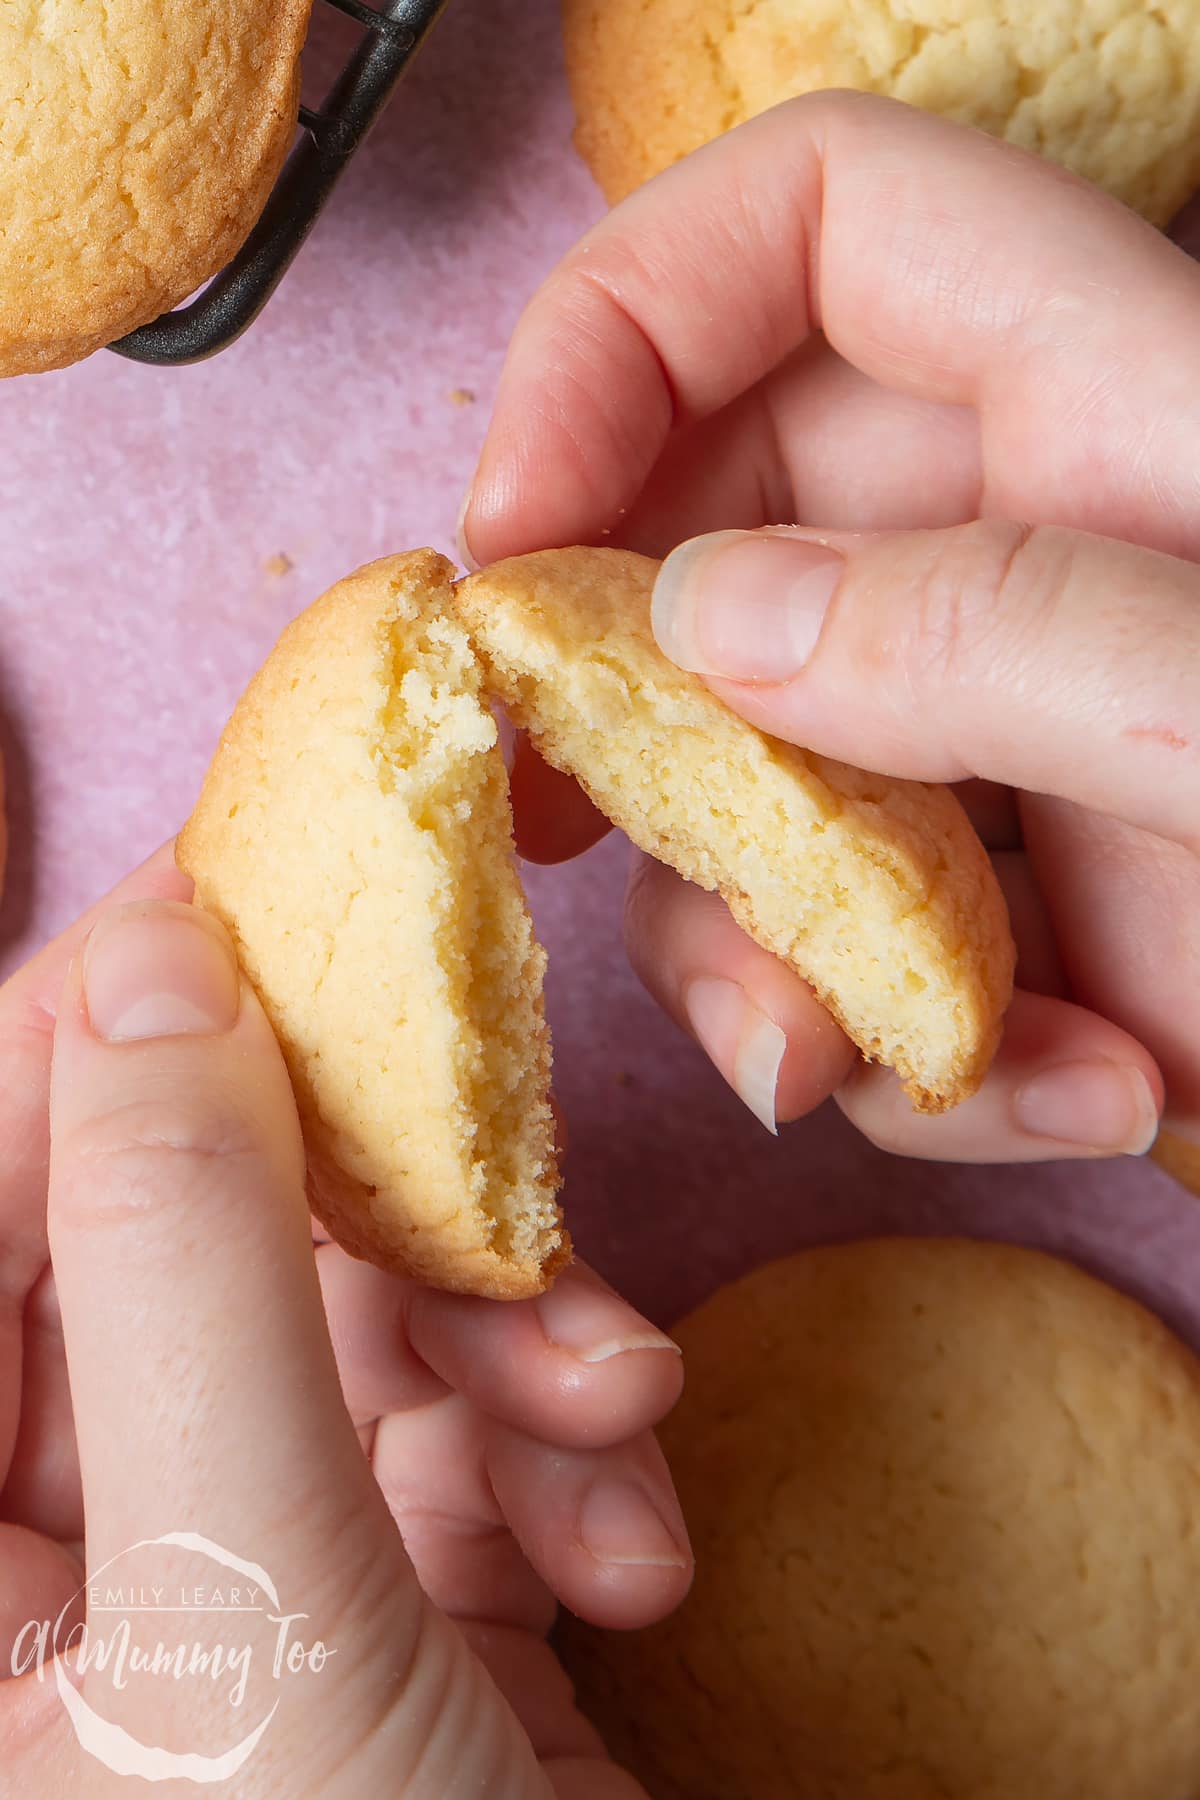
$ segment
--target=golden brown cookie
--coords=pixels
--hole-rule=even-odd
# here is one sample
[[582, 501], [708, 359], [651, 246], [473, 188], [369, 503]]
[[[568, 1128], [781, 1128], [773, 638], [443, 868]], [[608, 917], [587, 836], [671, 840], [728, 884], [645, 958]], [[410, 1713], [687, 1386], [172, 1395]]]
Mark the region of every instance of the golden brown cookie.
[[670, 663], [657, 648], [649, 622], [656, 562], [617, 550], [579, 548], [534, 554], [493, 565], [458, 586], [455, 604], [485, 662], [489, 683], [551, 764], [576, 776], [597, 806], [641, 848], [705, 889], [719, 891], [744, 930], [807, 979], [864, 1054], [896, 1068], [919, 1109], [939, 1112], [975, 1091], [992, 1060], [1012, 985], [1014, 954], [1007, 914], [990, 862], [955, 798], [947, 790], [870, 775], [771, 739], [730, 712], [699, 679]]
[[168, 310], [204, 283], [241, 245], [258, 217], [296, 130], [300, 53], [312, 0], [204, 0], [203, 5], [158, 0], [4, 0], [0, 16], [0, 376], [50, 369], [70, 363]]
[[1160, 1130], [1151, 1151], [1152, 1158], [1177, 1181], [1195, 1194], [1200, 1195], [1200, 1147], [1166, 1129]]
[[584, 1709], [656, 1800], [1182, 1800], [1200, 1790], [1200, 1363], [1148, 1312], [1067, 1264], [1030, 1251], [956, 1241], [891, 1240], [810, 1251], [764, 1268], [717, 1294], [676, 1329], [688, 1375], [683, 1400], [662, 1431], [697, 1557], [694, 1590], [675, 1617], [640, 1633], [604, 1633], [571, 1623], [562, 1642]]
[[549, 1093], [550, 1050], [542, 1006], [543, 952], [536, 942], [514, 865], [506, 774], [473, 651], [448, 605], [452, 566], [430, 550], [377, 562], [338, 585], [290, 626], [234, 711], [176, 854], [203, 905], [224, 921], [285, 1051], [309, 1148], [313, 1209], [349, 1252], [441, 1287], [508, 1298], [538, 1293], [570, 1253], [555, 1196], [558, 1184]]
[[847, 88], [893, 96], [933, 113], [974, 126], [1063, 164], [1163, 225], [1200, 184], [1200, 0], [894, 0], [597, 0], [562, 0], [567, 66], [578, 121], [576, 144], [612, 202], [698, 146], [790, 97], [817, 89]]

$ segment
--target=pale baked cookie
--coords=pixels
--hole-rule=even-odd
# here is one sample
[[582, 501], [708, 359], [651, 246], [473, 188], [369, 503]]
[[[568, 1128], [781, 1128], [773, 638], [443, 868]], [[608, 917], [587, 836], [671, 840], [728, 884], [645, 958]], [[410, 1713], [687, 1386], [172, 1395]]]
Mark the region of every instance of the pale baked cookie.
[[695, 1587], [677, 1615], [643, 1632], [602, 1633], [571, 1622], [562, 1643], [584, 1709], [656, 1800], [1186, 1800], [1200, 1790], [1200, 1363], [1153, 1316], [1071, 1266], [1031, 1251], [953, 1241], [893, 1240], [810, 1251], [764, 1268], [716, 1295], [675, 1330], [688, 1369], [684, 1397], [661, 1431], [697, 1556]]
[[576, 142], [608, 198], [613, 202], [696, 147], [791, 96], [818, 89], [848, 88], [893, 96], [931, 112], [972, 125], [1072, 168], [1162, 225], [1200, 184], [1200, 0], [925, 0], [563, 0], [567, 66], [578, 122]]
[[176, 854], [203, 905], [226, 924], [280, 1039], [296, 1091], [310, 1156], [313, 1209], [350, 1252], [437, 1286], [507, 1298], [539, 1292], [570, 1253], [559, 1210], [549, 1085], [550, 1051], [542, 1004], [543, 952], [536, 942], [516, 873], [504, 766], [471, 645], [448, 606], [452, 566], [430, 550], [377, 562], [338, 585], [290, 626], [234, 711]]
[[1200, 1147], [1167, 1130], [1160, 1130], [1151, 1151], [1152, 1158], [1176, 1180], [1195, 1194], [1200, 1195]]
[[976, 1089], [992, 1059], [1012, 984], [1014, 956], [1006, 909], [989, 860], [956, 800], [947, 790], [867, 774], [769, 738], [731, 713], [697, 677], [680, 671], [659, 652], [650, 629], [650, 599], [657, 563], [617, 550], [578, 548], [539, 553], [492, 565], [458, 586], [455, 604], [484, 660], [489, 683], [550, 763], [577, 776], [595, 804], [644, 850], [706, 889], [719, 891], [744, 929], [808, 980], [864, 1054], [896, 1068], [919, 1109], [938, 1112]]
[[219, 269], [243, 242], [261, 211], [297, 127], [299, 57], [312, 0], [56, 0], [4, 0], [0, 19], [0, 376], [67, 365], [177, 304]]

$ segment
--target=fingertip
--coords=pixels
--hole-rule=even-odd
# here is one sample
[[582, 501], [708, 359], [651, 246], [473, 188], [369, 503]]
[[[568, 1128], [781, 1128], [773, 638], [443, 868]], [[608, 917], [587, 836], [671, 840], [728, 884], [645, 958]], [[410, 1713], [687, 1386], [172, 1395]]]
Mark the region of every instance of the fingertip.
[[1144, 1156], [1154, 1141], [1163, 1104], [1164, 1085], [1161, 1074], [1145, 1047], [1107, 1020], [1069, 1001], [1019, 989], [1014, 995], [1000, 1049], [979, 1091], [946, 1113], [934, 1115], [916, 1113], [892, 1071], [860, 1064], [836, 1095], [841, 1111], [878, 1147], [893, 1153], [935, 1160], [1010, 1163]]
[[639, 857], [634, 860], [626, 906], [625, 938], [632, 965], [652, 996], [703, 1049], [721, 1076], [768, 1131], [809, 1113], [846, 1080], [857, 1054], [831, 1015], [795, 972], [748, 937], [717, 896], [702, 891], [651, 859]]
[[577, 1262], [564, 1271], [550, 1289], [533, 1300], [502, 1303], [413, 1287], [406, 1315], [411, 1346], [426, 1366], [490, 1417], [545, 1444], [596, 1449], [620, 1443], [661, 1420], [677, 1402], [684, 1378], [677, 1345], [584, 1266]]
[[611, 829], [610, 822], [595, 806], [573, 778], [552, 767], [538, 753], [524, 732], [518, 732], [513, 743], [509, 781], [517, 853], [526, 861], [544, 866], [573, 859], [603, 839]]
[[537, 1444], [503, 1429], [490, 1442], [488, 1464], [492, 1487], [518, 1541], [551, 1591], [576, 1615], [598, 1625], [625, 1630], [647, 1624], [677, 1607], [690, 1587], [695, 1563], [685, 1523], [663, 1453], [649, 1430], [610, 1450], [565, 1449]]

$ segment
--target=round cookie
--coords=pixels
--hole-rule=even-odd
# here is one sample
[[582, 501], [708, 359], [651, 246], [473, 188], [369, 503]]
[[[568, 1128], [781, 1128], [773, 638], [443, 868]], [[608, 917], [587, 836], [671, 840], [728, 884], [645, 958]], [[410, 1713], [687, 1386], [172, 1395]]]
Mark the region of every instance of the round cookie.
[[627, 0], [562, 0], [567, 66], [577, 117], [576, 143], [609, 200], [615, 201], [698, 146], [791, 96], [819, 89], [847, 88], [889, 95], [978, 128], [1054, 160], [1105, 188], [1157, 224], [1164, 224], [1200, 184], [1200, 0], [948, 0]]
[[990, 861], [950, 791], [865, 773], [773, 740], [736, 716], [695, 676], [679, 670], [657, 649], [649, 621], [656, 562], [614, 549], [578, 548], [537, 553], [492, 565], [458, 585], [454, 602], [484, 662], [489, 684], [550, 763], [576, 776], [598, 807], [642, 849], [704, 888], [719, 891], [744, 930], [807, 979], [864, 1054], [896, 1068], [917, 1108], [933, 1112], [955, 1104], [977, 1088], [993, 1056], [1012, 986], [1014, 954], [1007, 913]]
[[1151, 1151], [1152, 1158], [1177, 1181], [1196, 1195], [1200, 1195], [1200, 1147], [1168, 1130], [1160, 1130]]
[[762, 1269], [712, 1297], [676, 1330], [688, 1373], [686, 1394], [662, 1431], [697, 1556], [693, 1593], [671, 1620], [639, 1633], [602, 1633], [569, 1621], [561, 1644], [583, 1708], [656, 1800], [1164, 1800], [1200, 1792], [1200, 1364], [1153, 1316], [1069, 1265], [1027, 1250], [957, 1241], [887, 1240], [806, 1252]]
[[206, 0], [199, 5], [146, 0], [5, 0], [0, 15], [0, 376], [62, 367], [159, 315], [187, 297], [233, 256], [258, 217], [297, 128], [300, 53], [312, 0]]
[[337, 586], [290, 625], [231, 716], [194, 812], [177, 845], [177, 861], [196, 883], [197, 900], [226, 924], [286, 1055], [308, 1144], [312, 1208], [349, 1252], [434, 1285], [508, 1299], [541, 1292], [570, 1253], [559, 1210], [542, 982], [544, 966], [515, 869], [506, 773], [474, 654], [448, 603], [453, 567], [430, 550], [376, 562]]

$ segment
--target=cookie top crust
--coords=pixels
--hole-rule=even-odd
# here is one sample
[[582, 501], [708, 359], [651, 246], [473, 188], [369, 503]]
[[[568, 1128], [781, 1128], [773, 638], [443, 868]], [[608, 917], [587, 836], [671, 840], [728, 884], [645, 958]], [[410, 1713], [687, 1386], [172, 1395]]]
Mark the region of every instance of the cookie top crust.
[[60, 368], [145, 323], [186, 298], [230, 259], [255, 224], [295, 133], [299, 95], [299, 58], [312, 0], [207, 0], [201, 5], [166, 4], [155, 0], [5, 0], [0, 18], [0, 375]]
[[1154, 1316], [1073, 1266], [1037, 1252], [999, 1244], [891, 1239], [810, 1250], [760, 1269], [718, 1293], [673, 1329], [688, 1370], [683, 1399], [660, 1431], [697, 1556], [696, 1582], [678, 1614], [642, 1632], [603, 1633], [572, 1624], [563, 1643], [582, 1709], [659, 1800], [816, 1800], [926, 1800], [941, 1794], [989, 1800], [1150, 1800], [1191, 1791], [1200, 1762], [1200, 1638], [1193, 1601], [1200, 1576], [1200, 1362]]
[[1101, 186], [1155, 223], [1164, 225], [1200, 185], [1200, 0], [1056, 0], [744, 0], [562, 0], [567, 66], [578, 121], [577, 144], [608, 198], [614, 201], [698, 146], [790, 97], [818, 89], [846, 88], [889, 95], [1044, 155]]

